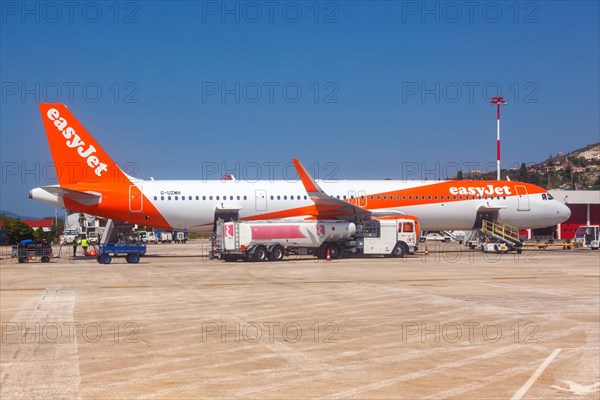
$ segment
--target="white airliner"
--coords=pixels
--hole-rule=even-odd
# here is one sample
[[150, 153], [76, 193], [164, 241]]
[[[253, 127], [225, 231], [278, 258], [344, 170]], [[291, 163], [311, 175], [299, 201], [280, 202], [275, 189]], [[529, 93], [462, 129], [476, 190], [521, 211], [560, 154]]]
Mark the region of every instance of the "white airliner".
[[319, 219], [357, 220], [361, 218], [408, 215], [419, 217], [422, 230], [467, 230], [480, 227], [483, 219], [504, 222], [520, 229], [548, 227], [565, 221], [571, 216], [569, 208], [553, 198], [545, 189], [531, 184], [511, 181], [404, 181], [382, 180], [342, 180], [334, 182], [314, 181], [298, 160], [293, 159], [300, 178], [297, 182], [283, 181], [268, 181], [246, 182], [227, 179], [211, 181], [171, 180], [140, 180], [125, 174], [63, 104], [40, 104], [41, 113], [60, 184], [31, 189], [29, 198], [71, 210], [157, 228], [183, 230], [199, 232], [212, 230], [216, 219], [237, 217], [247, 220], [283, 219], [288, 220]]

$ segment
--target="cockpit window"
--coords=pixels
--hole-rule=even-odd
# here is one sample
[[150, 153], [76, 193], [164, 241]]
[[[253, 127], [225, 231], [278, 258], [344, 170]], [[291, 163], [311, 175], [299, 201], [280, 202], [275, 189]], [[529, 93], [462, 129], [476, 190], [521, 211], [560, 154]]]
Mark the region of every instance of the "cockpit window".
[[547, 200], [547, 198], [546, 194], [542, 194], [542, 198], [543, 200]]
[[554, 199], [552, 195], [548, 193], [547, 196], [548, 200], [553, 200]]

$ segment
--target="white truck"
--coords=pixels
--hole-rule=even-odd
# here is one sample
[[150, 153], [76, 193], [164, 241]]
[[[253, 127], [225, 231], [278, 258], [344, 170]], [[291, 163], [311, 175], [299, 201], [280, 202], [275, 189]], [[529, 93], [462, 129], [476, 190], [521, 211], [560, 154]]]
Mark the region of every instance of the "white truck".
[[295, 254], [302, 255], [314, 255], [321, 259], [335, 259], [355, 254], [378, 255], [393, 257], [403, 257], [416, 251], [418, 247], [418, 221], [412, 217], [369, 220], [357, 224], [346, 221], [327, 221], [323, 220], [292, 222], [271, 221], [225, 222], [218, 220], [214, 238], [211, 257], [229, 261], [236, 261], [240, 259], [252, 261], [280, 261], [287, 255]]
[[147, 244], [154, 244], [158, 243], [158, 239], [153, 231], [140, 231], [139, 234], [140, 241]]
[[99, 229], [92, 228], [88, 228], [88, 230], [86, 234], [86, 237], [88, 241], [88, 243], [93, 244], [98, 244], [100, 241], [100, 234], [98, 230]]
[[577, 228], [573, 241], [576, 247], [588, 247], [593, 250], [598, 250], [600, 247], [600, 225], [588, 225], [586, 226], [581, 226]]
[[168, 231], [159, 231], [161, 232], [156, 232], [156, 235], [158, 239], [158, 242], [162, 244], [166, 243], [169, 244], [173, 241], [173, 236], [172, 232]]
[[75, 239], [76, 241], [79, 234], [79, 233], [78, 229], [66, 229], [63, 231], [63, 235], [61, 235], [61, 243], [64, 244], [72, 244]]

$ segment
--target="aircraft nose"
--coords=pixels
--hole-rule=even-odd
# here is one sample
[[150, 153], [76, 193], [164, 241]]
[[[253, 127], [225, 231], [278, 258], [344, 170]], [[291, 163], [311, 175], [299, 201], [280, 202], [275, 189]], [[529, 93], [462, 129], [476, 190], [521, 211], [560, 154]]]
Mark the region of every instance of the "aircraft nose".
[[571, 211], [569, 207], [561, 202], [557, 202], [556, 215], [556, 216], [559, 221], [558, 223], [561, 223], [569, 219], [571, 215]]

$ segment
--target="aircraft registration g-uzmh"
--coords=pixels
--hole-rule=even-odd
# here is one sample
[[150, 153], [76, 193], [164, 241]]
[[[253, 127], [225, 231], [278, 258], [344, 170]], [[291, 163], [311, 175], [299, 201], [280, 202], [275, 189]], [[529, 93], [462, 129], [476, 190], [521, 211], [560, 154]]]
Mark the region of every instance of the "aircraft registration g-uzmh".
[[31, 189], [30, 198], [70, 210], [157, 228], [184, 230], [195, 232], [212, 231], [217, 218], [253, 220], [352, 220], [407, 215], [417, 216], [423, 230], [467, 230], [481, 227], [482, 220], [497, 220], [521, 229], [547, 227], [566, 221], [570, 216], [569, 208], [552, 197], [544, 188], [523, 182], [458, 180], [440, 181], [346, 180], [327, 182], [314, 180], [297, 159], [293, 160], [300, 178], [298, 181], [276, 180], [248, 182], [226, 179], [210, 181], [190, 180], [141, 180], [125, 174], [73, 115], [64, 104], [40, 104], [41, 114], [54, 163], [57, 170], [58, 184]]

